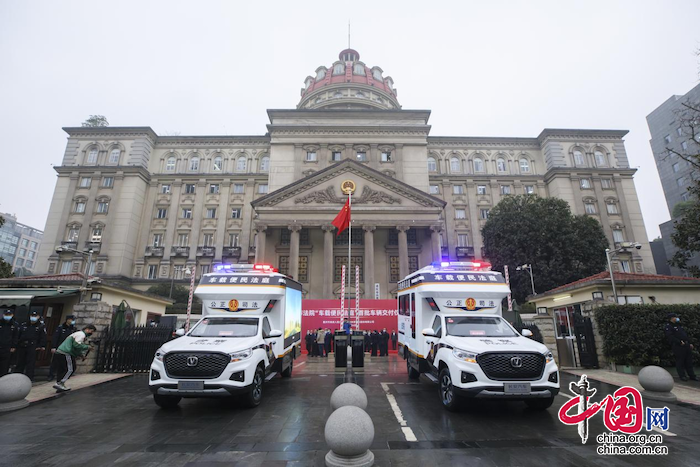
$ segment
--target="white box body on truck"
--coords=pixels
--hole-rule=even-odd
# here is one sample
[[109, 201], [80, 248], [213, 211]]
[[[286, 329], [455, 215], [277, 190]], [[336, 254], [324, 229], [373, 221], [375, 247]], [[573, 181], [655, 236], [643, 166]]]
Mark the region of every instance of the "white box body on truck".
[[300, 284], [267, 265], [246, 265], [219, 266], [219, 272], [203, 275], [194, 293], [203, 303], [203, 317], [185, 335], [182, 329], [177, 332], [184, 335], [163, 345], [156, 353], [150, 369], [149, 387], [157, 404], [164, 408], [176, 406], [181, 398], [242, 396], [247, 406], [257, 406], [262, 400], [263, 384], [278, 373], [286, 377], [291, 376], [294, 360], [300, 353], [302, 288]]
[[548, 408], [559, 391], [558, 369], [552, 354], [546, 346], [526, 337], [533, 334], [527, 329], [521, 336], [502, 316], [502, 301], [511, 291], [499, 272], [491, 271], [489, 263], [445, 262], [426, 267], [407, 276], [398, 286], [399, 334], [399, 353], [406, 359], [409, 378], [417, 379], [423, 373], [432, 381], [438, 384], [441, 401], [448, 410], [455, 410], [465, 398], [523, 400], [530, 407], [538, 409]]

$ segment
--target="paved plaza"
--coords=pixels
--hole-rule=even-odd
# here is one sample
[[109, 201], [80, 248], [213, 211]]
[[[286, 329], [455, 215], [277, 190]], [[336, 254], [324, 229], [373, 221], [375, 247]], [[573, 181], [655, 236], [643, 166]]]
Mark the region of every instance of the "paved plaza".
[[[184, 400], [176, 410], [160, 410], [152, 401], [145, 375], [138, 375], [83, 389], [32, 405], [24, 410], [0, 415], [0, 466], [93, 466], [112, 465], [137, 466], [323, 466], [327, 448], [323, 435], [324, 425], [331, 412], [329, 401], [333, 389], [349, 377], [344, 373], [335, 371], [331, 360], [303, 357], [296, 363], [293, 377], [289, 379], [275, 378], [265, 386], [265, 400], [257, 409], [246, 409], [231, 401], [194, 399]], [[435, 385], [422, 377], [418, 383], [407, 380], [404, 362], [393, 355], [385, 359], [374, 358], [361, 370], [354, 373], [355, 381], [366, 390], [369, 401], [367, 411], [374, 423], [376, 435], [372, 447], [377, 466], [422, 466], [434, 465], [515, 466], [657, 465], [661, 462], [679, 466], [698, 465], [700, 457], [698, 418], [699, 407], [687, 404], [671, 405], [669, 435], [664, 435], [664, 444], [669, 446], [669, 456], [664, 459], [654, 456], [602, 457], [596, 453], [595, 436], [604, 431], [602, 417], [597, 415], [590, 422], [591, 437], [583, 447], [575, 426], [565, 426], [557, 419], [557, 411], [568, 398], [561, 393], [551, 408], [543, 412], [532, 411], [520, 403], [484, 402], [457, 413], [450, 413], [442, 408]], [[601, 397], [615, 390], [615, 386], [593, 382]], [[562, 373], [562, 387], [576, 377]], [[397, 415], [405, 419], [406, 427], [400, 426]], [[407, 441], [407, 432], [415, 436], [416, 441]], [[394, 398], [399, 412], [390, 402]]]

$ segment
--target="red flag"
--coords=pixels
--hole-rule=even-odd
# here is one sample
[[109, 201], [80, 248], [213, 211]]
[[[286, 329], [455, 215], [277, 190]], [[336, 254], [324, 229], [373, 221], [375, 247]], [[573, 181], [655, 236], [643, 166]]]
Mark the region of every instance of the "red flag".
[[348, 197], [348, 200], [332, 222], [332, 223], [338, 230], [336, 236], [337, 236], [347, 228], [348, 228], [350, 224], [351, 212], [349, 204], [350, 200]]

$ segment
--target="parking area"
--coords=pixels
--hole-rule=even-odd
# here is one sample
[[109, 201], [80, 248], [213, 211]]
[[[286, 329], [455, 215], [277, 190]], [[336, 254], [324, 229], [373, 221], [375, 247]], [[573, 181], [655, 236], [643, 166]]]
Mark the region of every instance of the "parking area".
[[[257, 409], [245, 409], [233, 401], [184, 399], [176, 410], [161, 410], [152, 401], [145, 375], [138, 375], [66, 394], [19, 411], [0, 415], [0, 465], [17, 466], [46, 465], [231, 466], [322, 466], [327, 449], [323, 433], [325, 423], [331, 412], [329, 401], [332, 390], [346, 379], [345, 373], [336, 373], [330, 360], [303, 357], [296, 363], [293, 377], [289, 379], [275, 378], [264, 387], [264, 401]], [[562, 466], [607, 465], [657, 465], [671, 461], [674, 466], [698, 465], [700, 430], [697, 420], [700, 410], [695, 406], [671, 404], [669, 434], [663, 436], [670, 453], [664, 459], [654, 456], [629, 456], [601, 457], [596, 450], [596, 435], [605, 431], [601, 414], [591, 418], [589, 443], [583, 447], [576, 426], [565, 426], [558, 420], [557, 411], [569, 398], [562, 392], [549, 410], [539, 412], [527, 409], [523, 403], [484, 402], [454, 414], [443, 409], [434, 384], [423, 378], [418, 382], [408, 381], [403, 362], [393, 355], [384, 359], [375, 358], [361, 371], [355, 373], [355, 381], [366, 390], [369, 401], [367, 411], [375, 425], [375, 436], [372, 448], [377, 466], [475, 465], [551, 465]], [[594, 382], [597, 399], [613, 392], [617, 387]], [[575, 377], [562, 373], [562, 386], [566, 388]]]

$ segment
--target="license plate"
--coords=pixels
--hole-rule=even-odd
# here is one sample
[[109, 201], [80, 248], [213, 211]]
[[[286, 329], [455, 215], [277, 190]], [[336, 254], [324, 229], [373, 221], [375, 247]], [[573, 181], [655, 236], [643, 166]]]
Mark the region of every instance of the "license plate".
[[530, 383], [504, 383], [504, 394], [530, 394]]
[[202, 381], [179, 381], [178, 384], [178, 389], [181, 390], [203, 390], [204, 388], [204, 382]]

